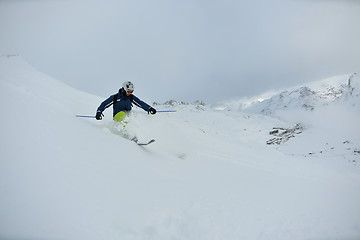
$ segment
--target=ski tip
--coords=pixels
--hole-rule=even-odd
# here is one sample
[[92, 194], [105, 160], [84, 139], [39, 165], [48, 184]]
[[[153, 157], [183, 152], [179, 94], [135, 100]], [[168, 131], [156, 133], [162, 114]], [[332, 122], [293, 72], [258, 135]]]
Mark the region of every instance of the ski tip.
[[143, 146], [151, 144], [152, 143], [156, 141], [153, 139], [148, 142], [146, 143], [140, 143], [136, 142], [139, 146]]

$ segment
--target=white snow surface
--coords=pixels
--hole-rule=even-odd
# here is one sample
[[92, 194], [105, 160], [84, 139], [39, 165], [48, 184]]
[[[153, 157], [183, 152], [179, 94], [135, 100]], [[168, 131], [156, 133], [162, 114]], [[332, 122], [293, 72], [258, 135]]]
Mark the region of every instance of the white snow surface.
[[[74, 89], [36, 70], [18, 56], [0, 56], [0, 92], [2, 106], [1, 131], [0, 184], [0, 239], [40, 239], [73, 240], [84, 239], [175, 240], [296, 239], [325, 240], [360, 239], [360, 143], [358, 83], [358, 76], [353, 77], [355, 87], [350, 91], [344, 86], [343, 92], [330, 101], [312, 110], [301, 110], [301, 102], [294, 103], [288, 113], [284, 108], [275, 116], [250, 113], [225, 107], [221, 110], [205, 105], [156, 105], [157, 110], [177, 109], [177, 113], [161, 113], [150, 115], [136, 107], [128, 119], [127, 132], [143, 141], [153, 138], [157, 141], [145, 147], [141, 147], [121, 136], [122, 127], [112, 122], [112, 109], [107, 109], [103, 120], [76, 118], [76, 114], [93, 115], [103, 99]], [[266, 145], [272, 127], [289, 127], [296, 123], [304, 124], [303, 132], [281, 145]], [[336, 81], [343, 81], [345, 77], [336, 77]]]

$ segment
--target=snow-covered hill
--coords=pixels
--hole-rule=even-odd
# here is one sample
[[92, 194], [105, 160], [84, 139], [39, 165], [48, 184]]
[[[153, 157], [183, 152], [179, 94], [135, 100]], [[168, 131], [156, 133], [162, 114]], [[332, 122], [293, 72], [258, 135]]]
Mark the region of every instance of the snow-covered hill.
[[311, 111], [317, 108], [336, 103], [339, 101], [345, 102], [349, 102], [360, 111], [360, 73], [352, 73], [354, 74], [338, 76], [314, 82], [277, 92], [271, 92], [245, 100], [243, 99], [237, 99], [225, 102], [216, 107], [219, 108], [228, 110], [245, 111], [251, 113], [256, 113], [275, 116], [280, 111], [304, 110]]
[[[359, 161], [360, 151], [360, 127], [358, 123], [360, 118], [360, 74], [357, 72], [353, 74], [338, 76], [314, 82], [277, 92], [271, 92], [256, 96], [250, 99], [236, 99], [218, 104], [215, 108], [227, 112], [245, 112], [249, 113], [275, 117], [289, 123], [294, 123], [288, 126], [283, 125], [274, 127], [271, 131], [272, 138], [266, 142], [270, 144], [282, 144], [279, 148], [282, 152], [293, 155], [295, 154], [307, 157], [313, 157], [325, 159], [332, 159], [341, 156], [344, 160], [355, 163]], [[289, 144], [283, 144], [286, 141], [294, 137]]]
[[[178, 109], [178, 113], [159, 113], [153, 116], [135, 108], [129, 119], [128, 131], [140, 139], [156, 138], [156, 143], [143, 148], [119, 135], [123, 128], [113, 123], [111, 110], [107, 110], [103, 121], [75, 117], [76, 114], [93, 114], [103, 99], [71, 88], [33, 68], [18, 56], [0, 56], [0, 94], [2, 105], [0, 157], [0, 239], [157, 239], [228, 239], [360, 239], [360, 183], [359, 154], [340, 147], [351, 148], [354, 152], [360, 145], [357, 126], [358, 111], [340, 108], [346, 118], [336, 118], [339, 129], [327, 132], [333, 121], [323, 124], [315, 122], [325, 116], [322, 112], [310, 111], [312, 122], [303, 124], [305, 128], [301, 134], [279, 146], [267, 145], [272, 127], [288, 127], [302, 121], [292, 113], [281, 120], [273, 117], [236, 111], [220, 111], [205, 105], [156, 105], [157, 110]], [[308, 154], [309, 146], [325, 151]], [[353, 92], [346, 96], [357, 104]]]

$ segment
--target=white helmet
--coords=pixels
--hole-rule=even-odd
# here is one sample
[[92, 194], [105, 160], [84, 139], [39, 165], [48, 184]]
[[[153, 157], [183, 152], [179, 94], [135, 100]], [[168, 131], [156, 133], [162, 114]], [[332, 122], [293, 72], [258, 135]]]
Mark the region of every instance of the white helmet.
[[126, 92], [128, 91], [133, 92], [134, 90], [134, 86], [132, 82], [128, 81], [127, 81], [123, 83], [123, 87]]

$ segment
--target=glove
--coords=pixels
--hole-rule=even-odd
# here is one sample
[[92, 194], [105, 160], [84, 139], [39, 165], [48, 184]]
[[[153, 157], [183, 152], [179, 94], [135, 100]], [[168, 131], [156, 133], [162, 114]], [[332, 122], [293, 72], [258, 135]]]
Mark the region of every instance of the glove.
[[103, 114], [101, 112], [97, 112], [95, 118], [98, 120], [102, 120], [102, 118]]
[[155, 114], [156, 114], [156, 109], [155, 109], [151, 107], [150, 106], [148, 113]]

